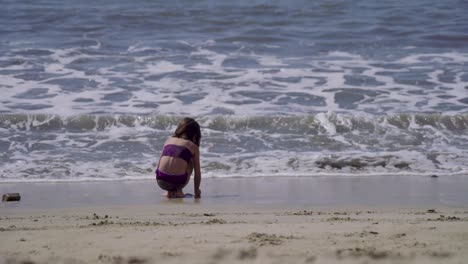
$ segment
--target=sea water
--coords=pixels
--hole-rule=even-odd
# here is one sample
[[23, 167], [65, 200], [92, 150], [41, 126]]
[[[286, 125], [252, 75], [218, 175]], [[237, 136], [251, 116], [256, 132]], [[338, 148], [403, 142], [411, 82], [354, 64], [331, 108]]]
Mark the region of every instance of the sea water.
[[45, 0], [24, 1], [2, 0], [0, 4], [0, 182], [37, 181], [66, 181], [151, 179], [164, 141], [173, 132], [182, 116], [195, 117], [202, 126], [201, 159], [203, 177], [309, 176], [398, 175], [468, 175], [468, 1], [464, 0], [394, 0], [386, 1], [360, 0], [275, 1], [257, 0], [242, 1], [213, 0], [198, 1], [180, 0], [97, 1]]

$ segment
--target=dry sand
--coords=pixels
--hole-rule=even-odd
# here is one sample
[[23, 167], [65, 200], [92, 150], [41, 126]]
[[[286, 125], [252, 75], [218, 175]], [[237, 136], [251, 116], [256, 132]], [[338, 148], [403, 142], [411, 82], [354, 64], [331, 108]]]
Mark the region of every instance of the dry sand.
[[0, 216], [0, 262], [7, 263], [197, 263], [390, 263], [465, 263], [468, 259], [468, 209], [442, 208], [394, 208], [378, 209], [369, 207], [349, 209], [339, 208], [307, 208], [303, 209], [273, 208], [260, 208], [254, 205], [249, 208], [186, 205], [175, 202], [154, 206], [137, 206], [33, 210], [14, 210]]

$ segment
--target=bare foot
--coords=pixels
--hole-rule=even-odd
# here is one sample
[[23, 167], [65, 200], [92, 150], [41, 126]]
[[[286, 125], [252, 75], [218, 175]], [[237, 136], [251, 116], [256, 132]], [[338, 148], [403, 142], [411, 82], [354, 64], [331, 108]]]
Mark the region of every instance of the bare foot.
[[177, 196], [174, 198], [184, 198], [185, 195], [184, 194], [182, 191], [183, 190], [177, 190], [179, 191], [175, 192], [175, 196]]
[[170, 191], [165, 194], [165, 196], [168, 198], [184, 198], [184, 193], [181, 191]]

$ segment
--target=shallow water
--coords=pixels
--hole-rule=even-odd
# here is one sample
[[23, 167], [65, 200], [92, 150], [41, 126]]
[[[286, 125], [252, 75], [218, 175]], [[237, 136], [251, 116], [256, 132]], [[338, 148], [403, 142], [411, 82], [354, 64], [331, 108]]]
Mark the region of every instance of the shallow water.
[[4, 1], [0, 18], [0, 181], [119, 179], [151, 178], [164, 139], [170, 135], [180, 117], [188, 115], [198, 118], [202, 126], [202, 168], [205, 176], [316, 175], [457, 174], [466, 174], [468, 122], [468, 28], [468, 1], [388, 1], [384, 3], [367, 0], [349, 1], [173, 1], [111, 1], [89, 2], [39, 0], [35, 1]]

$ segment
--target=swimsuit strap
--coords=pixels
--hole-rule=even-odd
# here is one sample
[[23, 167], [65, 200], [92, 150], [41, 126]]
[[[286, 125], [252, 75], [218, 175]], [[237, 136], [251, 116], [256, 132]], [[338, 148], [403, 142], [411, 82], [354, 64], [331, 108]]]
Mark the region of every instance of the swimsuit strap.
[[169, 145], [164, 146], [162, 154], [162, 156], [167, 156], [176, 157], [180, 158], [184, 160], [188, 163], [190, 162], [192, 158], [192, 154], [189, 149], [188, 149], [185, 147], [177, 145], [171, 144], [167, 144]]

